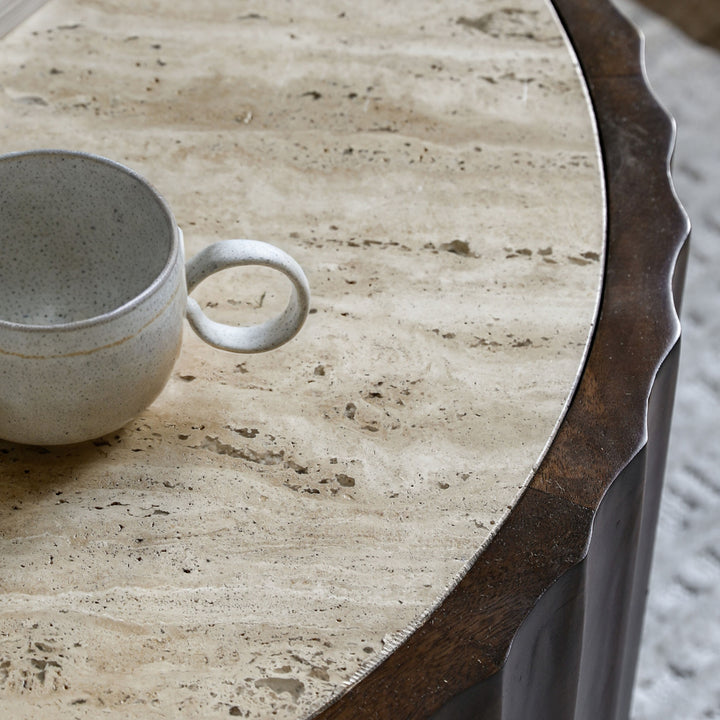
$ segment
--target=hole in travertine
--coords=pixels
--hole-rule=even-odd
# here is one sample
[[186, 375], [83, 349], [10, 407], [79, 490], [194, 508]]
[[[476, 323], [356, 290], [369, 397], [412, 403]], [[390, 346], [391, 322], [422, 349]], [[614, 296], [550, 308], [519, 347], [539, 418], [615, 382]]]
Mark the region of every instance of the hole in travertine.
[[469, 243], [466, 241], [456, 239], [450, 242], [441, 244], [439, 249], [461, 256], [469, 256], [471, 253]]
[[255, 687], [260, 688], [264, 687], [269, 689], [276, 694], [289, 693], [296, 703], [305, 690], [305, 686], [302, 681], [292, 678], [265, 678], [254, 681]]

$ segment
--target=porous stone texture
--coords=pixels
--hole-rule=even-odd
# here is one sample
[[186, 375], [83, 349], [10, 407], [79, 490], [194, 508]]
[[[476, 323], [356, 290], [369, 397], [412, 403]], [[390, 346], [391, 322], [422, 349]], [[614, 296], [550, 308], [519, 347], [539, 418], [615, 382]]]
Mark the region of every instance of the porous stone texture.
[[[314, 298], [308, 322], [298, 338], [273, 353], [248, 358], [212, 350], [189, 332], [172, 379], [152, 408], [119, 432], [77, 447], [46, 449], [0, 444], [0, 706], [9, 718], [47, 718], [306, 717], [384, 656], [443, 597], [502, 521], [532, 474], [565, 410], [583, 360], [596, 313], [604, 249], [604, 198], [593, 122], [575, 62], [551, 9], [539, 0], [450, 2], [268, 3], [55, 0], [2, 40], [0, 115], [6, 151], [42, 146], [88, 150], [117, 160], [147, 176], [169, 200], [185, 233], [187, 256], [221, 237], [251, 237], [275, 243], [295, 256], [309, 276]], [[287, 287], [270, 272], [235, 271], [207, 280], [194, 294], [204, 309], [223, 322], [254, 322], [284, 307]]]

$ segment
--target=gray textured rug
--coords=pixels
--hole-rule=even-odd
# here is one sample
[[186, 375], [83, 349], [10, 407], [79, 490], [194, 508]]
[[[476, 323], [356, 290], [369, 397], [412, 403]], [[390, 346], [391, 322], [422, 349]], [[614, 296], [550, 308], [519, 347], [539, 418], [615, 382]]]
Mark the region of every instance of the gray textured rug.
[[690, 260], [682, 314], [683, 330], [682, 356], [668, 462], [632, 715], [633, 720], [702, 720], [720, 717], [720, 449], [718, 438], [720, 412], [720, 53], [696, 44], [655, 15], [626, 0], [617, 0], [617, 4], [646, 35], [647, 75], [658, 98], [677, 121], [678, 133], [673, 175], [677, 192], [693, 223]]

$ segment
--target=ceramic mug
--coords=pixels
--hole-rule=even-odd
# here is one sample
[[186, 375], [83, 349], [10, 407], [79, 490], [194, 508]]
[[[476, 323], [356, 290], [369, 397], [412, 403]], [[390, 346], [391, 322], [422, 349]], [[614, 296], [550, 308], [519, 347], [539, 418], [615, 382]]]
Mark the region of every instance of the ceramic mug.
[[[204, 249], [185, 266], [181, 232], [166, 201], [139, 175], [114, 161], [85, 153], [55, 150], [41, 150], [0, 155], [0, 438], [28, 444], [66, 444], [92, 439], [119, 428], [145, 409], [156, 397], [167, 382], [180, 349], [184, 316], [202, 339], [214, 346], [242, 354], [271, 350], [290, 340], [301, 329], [309, 307], [309, 285], [301, 268], [290, 256], [272, 245], [252, 240], [223, 240]], [[255, 264], [276, 269], [290, 278], [293, 293], [283, 313], [261, 325], [234, 328], [211, 320], [186, 293], [208, 276], [223, 268]]]

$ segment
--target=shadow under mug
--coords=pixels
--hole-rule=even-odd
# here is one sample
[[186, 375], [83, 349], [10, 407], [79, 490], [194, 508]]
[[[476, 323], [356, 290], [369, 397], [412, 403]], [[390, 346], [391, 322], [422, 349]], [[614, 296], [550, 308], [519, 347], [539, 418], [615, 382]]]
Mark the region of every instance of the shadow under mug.
[[[64, 444], [90, 440], [117, 429], [143, 411], [164, 388], [180, 350], [184, 316], [202, 339], [216, 347], [240, 353], [254, 353], [274, 349], [291, 339], [302, 327], [309, 309], [309, 285], [301, 268], [288, 254], [269, 244], [251, 240], [223, 240], [204, 249], [185, 265], [181, 232], [165, 199], [141, 176], [114, 161], [87, 153], [56, 150], [41, 150], [0, 155], [0, 438], [28, 444]], [[243, 265], [262, 265], [283, 272], [293, 284], [287, 308], [275, 318], [254, 327], [233, 327], [210, 320], [187, 293], [209, 275], [223, 269]]]

